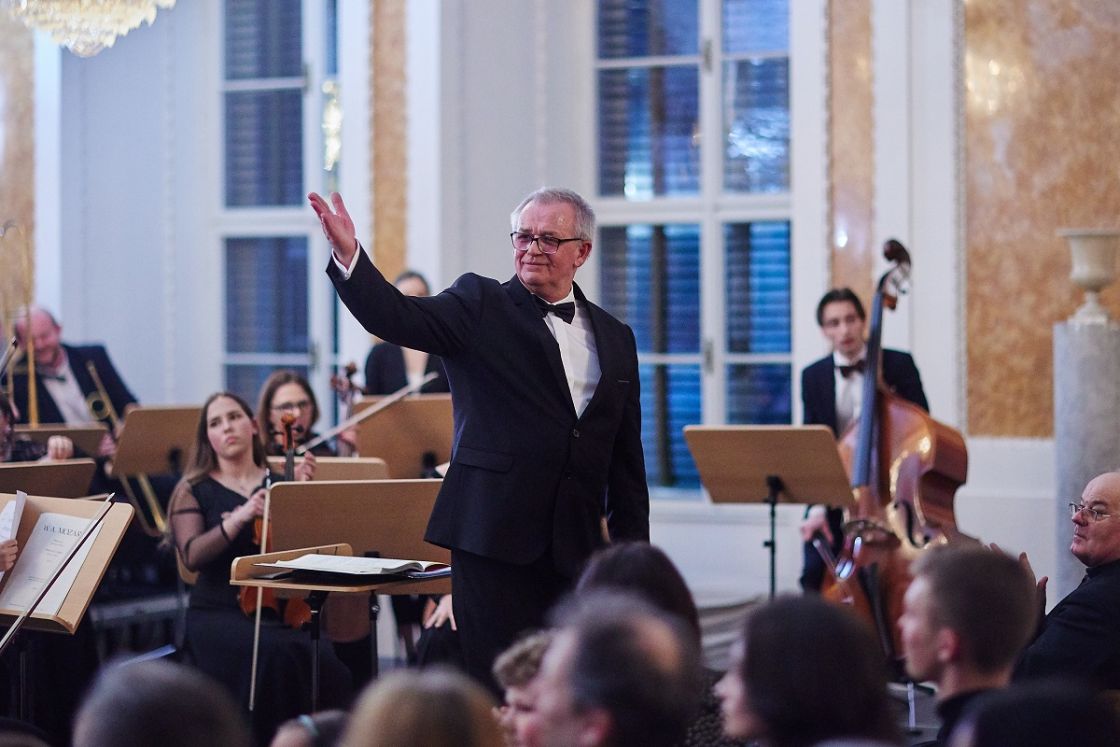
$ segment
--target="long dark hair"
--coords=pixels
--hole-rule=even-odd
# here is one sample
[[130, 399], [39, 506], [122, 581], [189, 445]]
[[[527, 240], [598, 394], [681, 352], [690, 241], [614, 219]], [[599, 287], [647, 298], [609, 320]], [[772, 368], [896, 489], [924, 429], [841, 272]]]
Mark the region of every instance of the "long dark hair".
[[[320, 412], [316, 397], [308, 381], [296, 371], [288, 369], [282, 369], [274, 372], [267, 378], [263, 385], [258, 403], [257, 421], [259, 428], [260, 440], [267, 445], [272, 443], [272, 426], [270, 418], [272, 403], [277, 390], [283, 385], [291, 383], [299, 385], [305, 392], [311, 404], [311, 417], [310, 421], [311, 427], [319, 420]], [[308, 438], [310, 434], [300, 434], [300, 438], [294, 439], [298, 442]]]
[[[218, 467], [217, 456], [209, 440], [207, 416], [209, 406], [219, 398], [225, 397], [235, 401], [249, 419], [253, 420], [252, 408], [241, 397], [226, 390], [212, 394], [203, 404], [188, 462], [181, 482], [192, 486], [204, 479]], [[259, 433], [252, 443], [252, 456], [254, 464], [263, 468], [267, 466], [266, 454]]]

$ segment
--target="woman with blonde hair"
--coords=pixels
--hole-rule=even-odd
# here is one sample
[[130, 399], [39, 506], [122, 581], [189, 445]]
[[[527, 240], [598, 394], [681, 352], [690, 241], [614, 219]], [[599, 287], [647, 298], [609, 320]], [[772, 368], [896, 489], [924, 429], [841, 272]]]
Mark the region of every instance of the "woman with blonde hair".
[[354, 708], [349, 726], [341, 743], [343, 747], [503, 747], [502, 734], [492, 711], [495, 704], [486, 690], [463, 675], [448, 669], [434, 668], [426, 670], [399, 670], [386, 676], [367, 689]]

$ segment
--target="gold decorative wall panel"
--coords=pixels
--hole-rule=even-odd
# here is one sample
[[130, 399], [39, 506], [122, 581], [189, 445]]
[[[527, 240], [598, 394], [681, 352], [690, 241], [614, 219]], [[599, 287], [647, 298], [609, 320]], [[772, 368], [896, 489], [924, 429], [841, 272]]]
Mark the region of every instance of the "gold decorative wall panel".
[[831, 282], [834, 287], [849, 286], [866, 302], [871, 298], [873, 260], [872, 243], [874, 172], [874, 154], [872, 109], [871, 0], [832, 0], [829, 4], [829, 231]]
[[25, 297], [33, 288], [34, 184], [34, 52], [32, 32], [5, 13], [0, 13], [0, 227], [12, 220], [18, 228], [8, 231], [0, 240], [0, 306], [13, 306], [31, 299]]
[[[1081, 302], [1080, 293], [1069, 280], [1070, 260], [1066, 243], [1054, 233], [1061, 227], [1119, 227], [1120, 218], [1120, 3], [1109, 0], [971, 0], [965, 3], [964, 200], [967, 289], [966, 297], [968, 430], [971, 435], [1045, 437], [1052, 435], [1052, 324], [1067, 318]], [[1101, 298], [1115, 318], [1120, 316], [1120, 288], [1112, 287]]]
[[372, 247], [374, 262], [390, 280], [407, 266], [407, 145], [406, 70], [406, 0], [372, 0], [372, 94], [371, 151], [373, 238]]

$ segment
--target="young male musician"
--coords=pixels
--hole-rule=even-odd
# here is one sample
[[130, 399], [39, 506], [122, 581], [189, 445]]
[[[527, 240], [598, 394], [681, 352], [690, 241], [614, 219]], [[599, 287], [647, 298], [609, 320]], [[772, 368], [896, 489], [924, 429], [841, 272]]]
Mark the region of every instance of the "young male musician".
[[[832, 350], [830, 354], [806, 367], [802, 373], [803, 423], [827, 425], [838, 438], [857, 420], [861, 410], [864, 374], [866, 311], [851, 288], [830, 289], [819, 301], [816, 314], [817, 321]], [[814, 533], [821, 532], [832, 546], [834, 552], [838, 552], [842, 543], [841, 528], [843, 516], [841, 508], [813, 506], [808, 509], [802, 529], [804, 543], [804, 561], [801, 585], [807, 592], [820, 590], [825, 566], [811, 540]], [[884, 382], [894, 393], [928, 411], [928, 405], [917, 368], [910, 354], [883, 348], [881, 359]]]

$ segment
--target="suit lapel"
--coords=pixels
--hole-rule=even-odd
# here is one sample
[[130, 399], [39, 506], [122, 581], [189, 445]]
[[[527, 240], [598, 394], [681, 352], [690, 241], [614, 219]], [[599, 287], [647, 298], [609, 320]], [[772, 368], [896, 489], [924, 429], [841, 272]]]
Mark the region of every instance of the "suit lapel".
[[604, 382], [612, 382], [617, 380], [615, 369], [616, 355], [616, 346], [607, 343], [604, 336], [605, 330], [604, 317], [606, 313], [599, 307], [587, 301], [582, 291], [577, 285], [575, 289], [576, 299], [583, 304], [583, 308], [587, 310], [590, 321], [593, 337], [593, 342], [600, 371], [600, 376], [593, 395], [580, 418], [593, 411], [603, 397], [615, 389]]

